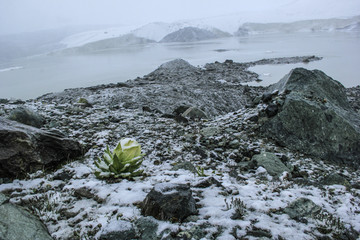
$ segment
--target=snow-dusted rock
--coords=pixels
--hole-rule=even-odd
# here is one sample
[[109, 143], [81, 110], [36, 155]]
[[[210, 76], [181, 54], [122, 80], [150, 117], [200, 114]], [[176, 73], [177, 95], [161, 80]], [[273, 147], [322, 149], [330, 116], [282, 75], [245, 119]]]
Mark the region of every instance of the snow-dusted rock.
[[13, 110], [10, 114], [9, 119], [21, 123], [38, 128], [41, 128], [44, 124], [44, 118], [39, 114], [35, 112], [30, 109], [20, 106]]
[[146, 197], [143, 202], [142, 210], [142, 214], [146, 216], [152, 216], [160, 220], [169, 220], [175, 222], [182, 221], [189, 216], [197, 213], [194, 198], [192, 197], [192, 193], [189, 186], [185, 184], [158, 183], [151, 191]]
[[25, 177], [27, 173], [32, 173], [38, 170], [44, 169], [50, 169], [63, 162], [77, 157], [82, 155], [82, 148], [78, 142], [55, 134], [48, 131], [44, 131], [39, 129], [2, 118], [0, 118], [0, 176], [13, 178], [16, 177]]
[[130, 222], [119, 220], [113, 220], [107, 224], [99, 235], [99, 240], [125, 240], [136, 239], [136, 235], [135, 230], [133, 226]]
[[255, 155], [251, 159], [256, 162], [258, 166], [263, 166], [270, 175], [278, 178], [284, 172], [290, 172], [290, 171], [281, 161], [275, 154], [267, 152], [263, 152], [263, 153]]

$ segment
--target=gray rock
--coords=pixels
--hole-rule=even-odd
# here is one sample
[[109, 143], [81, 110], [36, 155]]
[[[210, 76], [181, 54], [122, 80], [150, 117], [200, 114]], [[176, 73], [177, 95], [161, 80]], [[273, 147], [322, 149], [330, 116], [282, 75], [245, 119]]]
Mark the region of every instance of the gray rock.
[[217, 127], [207, 127], [200, 130], [201, 135], [205, 137], [206, 138], [212, 137], [218, 135], [221, 131], [221, 129]]
[[126, 221], [120, 220], [116, 220], [116, 219], [109, 222], [102, 231], [99, 238], [101, 240], [132, 240], [139, 239], [136, 237], [136, 233], [135, 229], [131, 223]]
[[20, 178], [25, 177], [27, 173], [31, 173], [43, 169], [51, 169], [61, 163], [82, 155], [82, 146], [77, 142], [67, 138], [62, 138], [49, 132], [2, 118], [0, 118], [0, 176], [12, 178], [18, 177]]
[[266, 136], [272, 138], [282, 145], [294, 150], [317, 157], [357, 168], [360, 161], [360, 118], [358, 114], [353, 111], [348, 102], [345, 93], [345, 88], [338, 82], [332, 79], [319, 70], [310, 71], [302, 68], [297, 68], [292, 71], [276, 84], [270, 87], [270, 90], [279, 90], [279, 92], [288, 93], [281, 109], [274, 117], [267, 121], [260, 127], [260, 131]]
[[11, 120], [31, 126], [35, 127], [40, 128], [44, 125], [45, 121], [43, 117], [39, 114], [27, 108], [23, 107], [18, 107], [11, 112], [8, 118]]
[[208, 177], [204, 179], [201, 179], [199, 182], [195, 183], [194, 187], [199, 188], [207, 188], [213, 185], [218, 186], [216, 187], [220, 187], [223, 185], [213, 177]]
[[175, 222], [183, 221], [187, 217], [197, 213], [195, 202], [194, 198], [192, 197], [192, 193], [189, 186], [184, 184], [158, 183], [154, 187], [146, 197], [143, 202], [142, 210], [142, 214], [146, 216], [152, 216], [160, 220], [169, 220]]
[[172, 170], [175, 171], [179, 170], [180, 169], [188, 170], [189, 171], [195, 173], [197, 172], [195, 166], [190, 162], [187, 161], [178, 163], [174, 166], [173, 166]]
[[9, 240], [50, 240], [52, 239], [45, 226], [41, 223], [39, 219], [31, 214], [29, 212], [22, 208], [6, 202], [6, 197], [0, 193], [0, 239]]
[[319, 214], [322, 209], [312, 201], [310, 199], [304, 198], [299, 198], [289, 204], [284, 210], [285, 213], [289, 215], [290, 218], [294, 219], [299, 220], [302, 218], [312, 218], [318, 214]]
[[277, 104], [276, 104], [270, 103], [272, 104], [269, 104], [265, 110], [265, 112], [267, 116], [268, 117], [270, 118], [274, 116], [278, 113], [279, 109]]
[[207, 114], [200, 109], [195, 107], [191, 107], [189, 108], [180, 115], [183, 117], [188, 118], [192, 120], [208, 119], [208, 118]]
[[257, 165], [260, 166], [264, 167], [271, 176], [278, 177], [284, 172], [290, 172], [290, 171], [281, 161], [275, 154], [267, 152], [263, 152], [263, 153], [255, 155], [252, 157], [252, 161], [256, 161]]
[[158, 224], [152, 217], [142, 217], [138, 219], [137, 219], [134, 224], [135, 224], [137, 231], [138, 235], [141, 237], [137, 238], [141, 240], [155, 239], [157, 238], [157, 234]]
[[321, 184], [326, 185], [337, 185], [350, 186], [350, 184], [345, 178], [340, 175], [336, 173], [333, 173], [326, 176], [325, 177], [321, 182]]

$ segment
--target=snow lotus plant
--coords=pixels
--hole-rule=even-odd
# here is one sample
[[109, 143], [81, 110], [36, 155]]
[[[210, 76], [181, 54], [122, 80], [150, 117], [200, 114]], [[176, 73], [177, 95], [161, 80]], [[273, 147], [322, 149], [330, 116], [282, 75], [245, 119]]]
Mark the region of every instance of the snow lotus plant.
[[111, 178], [109, 177], [118, 178], [131, 178], [142, 175], [143, 170], [138, 170], [143, 161], [141, 151], [141, 147], [139, 143], [133, 139], [129, 138], [125, 138], [120, 140], [120, 141], [112, 153], [107, 145], [107, 147], [102, 157], [95, 160], [95, 164], [98, 168], [95, 172], [96, 178]]

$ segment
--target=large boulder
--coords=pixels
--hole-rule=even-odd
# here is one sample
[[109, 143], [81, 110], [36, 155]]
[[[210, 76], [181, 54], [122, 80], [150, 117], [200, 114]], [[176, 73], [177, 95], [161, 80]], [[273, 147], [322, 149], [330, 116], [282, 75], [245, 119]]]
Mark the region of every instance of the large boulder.
[[278, 113], [262, 124], [260, 131], [266, 136], [275, 140], [281, 145], [297, 151], [326, 160], [349, 166], [357, 167], [360, 162], [360, 118], [358, 114], [352, 110], [346, 98], [345, 89], [342, 85], [325, 74], [321, 71], [317, 70], [310, 71], [302, 68], [296, 68], [276, 84], [270, 87], [269, 92], [279, 91], [279, 93], [285, 95], [285, 100], [278, 101], [279, 107]]
[[175, 222], [182, 221], [187, 217], [191, 215], [197, 214], [197, 212], [195, 204], [196, 204], [189, 186], [184, 184], [158, 183], [154, 187], [146, 197], [143, 202], [142, 210], [142, 214], [146, 216], [152, 216], [159, 220], [167, 220]]
[[27, 173], [31, 173], [41, 169], [51, 169], [59, 164], [82, 155], [82, 147], [78, 142], [61, 136], [54, 133], [42, 130], [6, 119], [0, 117], [0, 177], [17, 178], [25, 177]]
[[20, 240], [18, 239], [27, 240], [50, 240], [52, 239], [48, 232], [46, 228], [40, 221], [37, 217], [34, 216], [24, 209], [16, 206], [8, 202], [5, 196], [0, 193], [0, 239], [9, 240]]
[[44, 125], [45, 121], [45, 119], [39, 114], [35, 112], [28, 108], [20, 106], [12, 111], [9, 116], [8, 118], [11, 120], [15, 121], [31, 126], [35, 127], [40, 128]]

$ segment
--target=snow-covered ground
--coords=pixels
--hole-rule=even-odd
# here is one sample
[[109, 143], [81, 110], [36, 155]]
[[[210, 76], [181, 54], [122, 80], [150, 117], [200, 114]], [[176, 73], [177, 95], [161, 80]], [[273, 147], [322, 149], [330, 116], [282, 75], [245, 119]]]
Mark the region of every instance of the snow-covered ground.
[[[30, 175], [28, 179], [0, 185], [0, 191], [9, 195], [11, 202], [32, 208], [46, 224], [52, 236], [56, 239], [98, 239], [102, 233], [131, 226], [142, 217], [138, 205], [146, 196], [156, 183], [175, 183], [190, 184], [194, 196], [197, 200], [199, 214], [190, 220], [180, 223], [154, 220], [158, 225], [157, 234], [161, 235], [163, 231], [178, 234], [182, 232], [191, 232], [197, 225], [205, 235], [204, 239], [220, 239], [225, 240], [240, 239], [245, 236], [249, 239], [259, 239], [251, 234], [260, 232], [271, 237], [264, 239], [315, 239], [323, 234], [322, 230], [336, 234], [351, 227], [360, 232], [360, 190], [340, 185], [314, 185], [309, 182], [318, 183], [326, 174], [337, 173], [351, 180], [350, 184], [360, 183], [359, 171], [355, 172], [345, 168], [341, 168], [305, 157], [299, 153], [294, 153], [256, 136], [253, 131], [255, 125], [248, 119], [262, 109], [261, 105], [254, 109], [242, 109], [216, 118], [210, 121], [193, 122], [187, 125], [180, 124], [171, 119], [163, 118], [159, 115], [136, 109], [112, 108], [101, 104], [104, 98], [108, 99], [119, 94], [117, 87], [99, 91], [86, 97], [94, 104], [92, 108], [76, 109], [71, 102], [63, 103], [40, 101], [26, 102], [27, 106], [45, 115], [49, 123], [57, 125], [59, 129], [90, 147], [83, 159], [65, 164], [62, 168], [53, 173], [40, 172]], [[147, 176], [132, 181], [124, 180], [112, 182], [97, 179], [94, 174], [95, 167], [94, 160], [101, 155], [107, 144], [112, 149], [122, 137], [133, 137], [139, 142], [145, 155], [142, 167]], [[235, 141], [242, 147], [251, 151], [265, 151], [272, 152], [287, 159], [287, 166], [297, 167], [300, 173], [307, 177], [308, 182], [296, 181], [289, 179], [285, 173], [278, 179], [271, 177], [263, 167], [250, 171], [239, 172], [239, 167], [232, 156], [237, 152], [236, 148], [226, 147]], [[291, 218], [282, 211], [291, 203], [298, 198], [305, 198], [310, 200], [321, 208], [323, 213], [333, 219], [340, 219], [340, 226], [334, 225], [327, 218], [310, 218], [300, 221]], [[221, 186], [212, 185], [206, 188], [196, 187], [197, 183], [208, 179], [186, 170], [173, 170], [173, 165], [186, 161], [191, 162], [194, 166], [203, 168], [206, 175], [219, 181]], [[200, 131], [209, 127], [219, 128], [218, 133], [208, 139], [217, 143], [222, 150], [208, 148], [199, 140], [203, 138]], [[235, 201], [243, 201], [243, 216], [239, 219], [231, 219], [236, 210]], [[202, 158], [197, 151], [198, 148], [210, 153], [209, 157]], [[2, 104], [1, 107], [6, 113], [16, 106]]]

